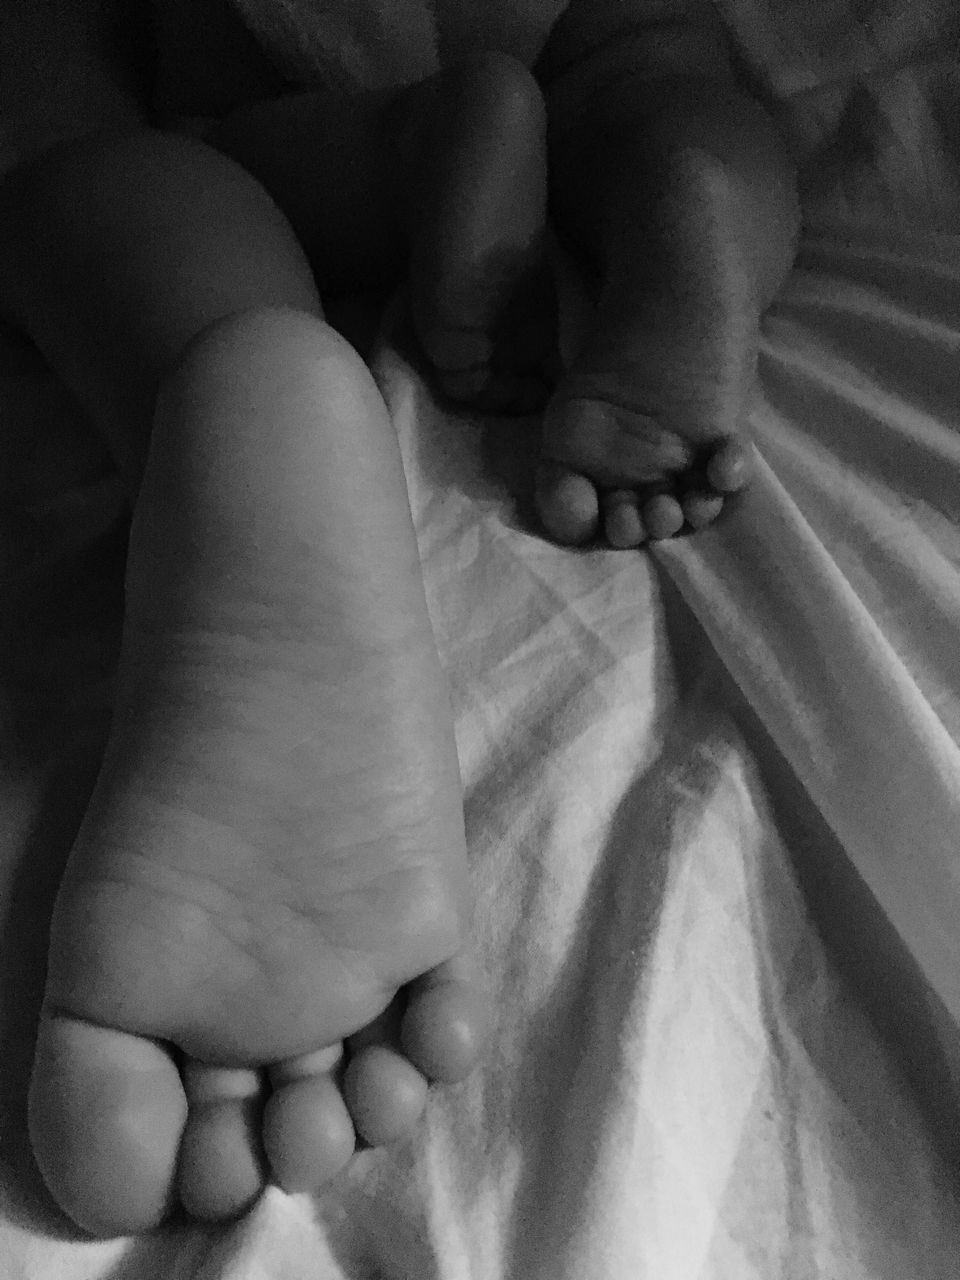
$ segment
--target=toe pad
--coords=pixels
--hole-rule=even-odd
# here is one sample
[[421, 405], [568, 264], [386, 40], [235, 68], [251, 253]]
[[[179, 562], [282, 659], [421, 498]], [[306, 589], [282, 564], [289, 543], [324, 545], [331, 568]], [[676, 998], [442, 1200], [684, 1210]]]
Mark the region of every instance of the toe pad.
[[177, 1066], [163, 1046], [154, 1041], [64, 1016], [43, 1017], [39, 1030], [30, 1093], [30, 1131], [37, 1162], [58, 1203], [81, 1226], [95, 1235], [114, 1236], [144, 1231], [160, 1223], [174, 1203], [174, 1181], [179, 1147], [187, 1116], [187, 1105]]
[[291, 1193], [316, 1190], [338, 1173], [349, 1160], [355, 1149], [354, 1127], [340, 1091], [329, 1075], [322, 1074], [296, 1080], [275, 1091], [266, 1104], [263, 1119], [263, 1143], [275, 1179], [281, 1188]]
[[419, 1120], [426, 1102], [428, 1085], [424, 1077], [406, 1058], [384, 1045], [372, 1045], [362, 1050], [352, 1059], [344, 1075], [344, 1096], [358, 1132], [370, 1146], [385, 1145], [407, 1135]]

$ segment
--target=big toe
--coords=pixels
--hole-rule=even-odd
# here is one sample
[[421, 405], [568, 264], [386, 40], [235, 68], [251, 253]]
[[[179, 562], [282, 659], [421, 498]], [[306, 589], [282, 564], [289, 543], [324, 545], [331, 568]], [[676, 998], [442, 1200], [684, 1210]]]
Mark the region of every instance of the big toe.
[[62, 1209], [80, 1226], [97, 1236], [116, 1236], [141, 1232], [159, 1224], [173, 1206], [178, 1153], [187, 1115], [187, 1103], [176, 1064], [163, 1044], [56, 1013], [41, 1018], [29, 1098], [29, 1122], [34, 1154], [47, 1185]]
[[370, 1043], [356, 1049], [344, 1074], [343, 1086], [344, 1096], [358, 1134], [370, 1146], [376, 1147], [390, 1144], [407, 1136], [413, 1129], [423, 1113], [427, 1101], [428, 1081], [409, 1059], [388, 1043]]

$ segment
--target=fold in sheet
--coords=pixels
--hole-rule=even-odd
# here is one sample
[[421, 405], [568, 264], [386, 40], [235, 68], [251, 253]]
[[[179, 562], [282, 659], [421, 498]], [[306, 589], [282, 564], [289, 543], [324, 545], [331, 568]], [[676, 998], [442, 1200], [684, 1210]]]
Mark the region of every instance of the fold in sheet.
[[806, 440], [771, 407], [754, 418], [761, 465], [757, 483], [722, 532], [657, 550], [725, 663], [955, 1020], [960, 1025], [960, 660], [960, 405], [956, 391], [960, 334], [936, 315], [937, 292], [960, 291], [960, 255], [955, 238], [932, 237], [925, 307], [917, 308], [918, 280], [903, 298], [883, 291], [917, 259], [925, 237], [877, 233], [866, 251], [828, 233], [807, 243], [794, 286], [766, 329], [766, 385], [775, 397], [805, 381], [811, 421]]
[[[927, 698], [839, 566], [765, 461], [761, 460], [756, 483], [722, 531], [705, 535], [696, 548], [681, 545], [657, 550], [728, 669], [907, 944], [950, 1013], [960, 1023], [960, 749], [943, 720], [956, 721], [956, 706], [941, 711]], [[945, 702], [960, 685], [960, 662], [954, 652], [946, 668], [932, 675]], [[926, 630], [927, 601], [917, 593], [898, 604], [912, 612], [918, 632]], [[954, 559], [946, 606], [960, 624], [960, 584]], [[930, 550], [935, 559], [945, 560], [945, 551], [931, 538]], [[960, 495], [960, 451], [951, 477]], [[848, 502], [840, 485], [830, 494], [836, 502]], [[858, 494], [853, 493], [848, 508], [855, 519]], [[859, 555], [853, 539], [841, 555]], [[905, 527], [899, 532], [909, 541], [912, 531]], [[766, 444], [761, 426], [757, 444]]]

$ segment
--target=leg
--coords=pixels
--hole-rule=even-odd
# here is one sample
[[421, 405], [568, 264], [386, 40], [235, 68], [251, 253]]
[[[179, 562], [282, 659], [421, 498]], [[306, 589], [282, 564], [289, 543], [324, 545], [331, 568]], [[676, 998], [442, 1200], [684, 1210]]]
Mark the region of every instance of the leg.
[[411, 247], [410, 286], [412, 316], [420, 342], [435, 367], [440, 385], [451, 399], [492, 411], [530, 412], [541, 407], [547, 395], [548, 365], [554, 342], [555, 305], [546, 257], [546, 122], [544, 106], [532, 76], [520, 64], [502, 55], [489, 55], [475, 65], [443, 74], [421, 87], [417, 108], [423, 120], [406, 219]]
[[145, 463], [157, 388], [162, 372], [180, 356], [189, 341], [209, 324], [234, 312], [260, 306], [288, 306], [322, 316], [319, 297], [305, 257], [281, 211], [250, 176], [203, 144], [162, 133], [134, 130], [60, 145], [9, 175], [0, 186], [0, 303], [12, 321], [28, 334], [89, 413], [92, 423], [101, 431], [134, 495]]
[[689, 15], [672, 23], [640, 24], [570, 64], [549, 84], [551, 200], [558, 222], [597, 272], [600, 288], [595, 323], [577, 360], [560, 384], [547, 412], [538, 488], [538, 510], [547, 529], [561, 541], [582, 542], [601, 528], [612, 545], [629, 546], [710, 522], [747, 479], [749, 452], [740, 441], [754, 376], [759, 319], [779, 289], [793, 259], [799, 219], [790, 168], [770, 120], [734, 83], [720, 35]]
[[[81, 1225], [102, 1233], [142, 1230], [160, 1219], [175, 1193], [200, 1216], [223, 1217], [247, 1205], [270, 1174], [288, 1190], [315, 1186], [350, 1157], [356, 1128], [373, 1142], [405, 1132], [422, 1104], [426, 1078], [453, 1079], [472, 1066], [486, 1017], [462, 942], [466, 905], [465, 857], [455, 751], [395, 439], [372, 379], [352, 350], [322, 320], [309, 272], [293, 236], [256, 182], [202, 145], [150, 134], [78, 143], [5, 190], [2, 215], [13, 237], [2, 265], [10, 308], [99, 419], [138, 492], [128, 565], [126, 614], [114, 724], [103, 767], [58, 898], [31, 1094], [31, 1130], [38, 1161], [58, 1201]], [[339, 1085], [322, 1053], [369, 1024], [402, 988], [407, 1005], [398, 1043], [359, 1046]]]

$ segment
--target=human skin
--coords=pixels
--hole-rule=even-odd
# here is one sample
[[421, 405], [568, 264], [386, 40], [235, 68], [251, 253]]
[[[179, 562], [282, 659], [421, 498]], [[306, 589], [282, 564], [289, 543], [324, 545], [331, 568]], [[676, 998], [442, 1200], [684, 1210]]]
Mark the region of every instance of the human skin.
[[[597, 280], [596, 314], [579, 355], [556, 383], [546, 411], [535, 502], [545, 531], [560, 542], [580, 544], [599, 535], [614, 546], [628, 547], [712, 522], [751, 473], [745, 414], [755, 376], [760, 319], [780, 290], [796, 255], [800, 218], [793, 164], [767, 111], [738, 84], [723, 30], [711, 4], [682, 2], [624, 9], [605, 26], [597, 17], [604, 7], [575, 2], [555, 29], [535, 69], [547, 113], [549, 216]], [[403, 119], [384, 132], [333, 202], [322, 178], [330, 157], [318, 155], [317, 143], [357, 155], [356, 135], [378, 136], [361, 118], [390, 100], [390, 91], [359, 98], [341, 109], [320, 92], [309, 91], [239, 107], [213, 128], [209, 138], [256, 175], [318, 245], [343, 244], [341, 259], [356, 269], [355, 243], [387, 245], [384, 261], [367, 261], [366, 270], [383, 273], [398, 235], [387, 202], [357, 198], [377, 187], [368, 171], [387, 168]], [[360, 204], [376, 225], [357, 229], [349, 213]]]
[[[30, 1096], [33, 1150], [58, 1203], [78, 1224], [100, 1235], [142, 1230], [159, 1222], [176, 1198], [196, 1216], [221, 1220], [247, 1208], [270, 1177], [288, 1192], [316, 1188], [350, 1159], [358, 1136], [373, 1146], [405, 1136], [425, 1105], [428, 1081], [453, 1082], [472, 1070], [488, 1037], [489, 1009], [470, 951], [467, 865], [456, 750], [444, 677], [433, 640], [396, 438], [375, 383], [355, 351], [326, 323], [312, 268], [283, 212], [249, 173], [205, 143], [145, 127], [101, 132], [52, 147], [18, 168], [0, 188], [0, 297], [12, 323], [30, 337], [83, 406], [111, 452], [135, 509], [126, 572], [126, 608], [113, 722], [100, 774], [58, 893]], [[427, 109], [460, 120], [432, 195], [464, 224], [432, 239], [442, 255], [416, 257], [427, 278], [421, 318], [432, 342], [458, 341], [457, 318], [475, 333], [475, 260], [506, 225], [509, 251], [523, 223], [469, 196], [493, 129], [505, 148], [541, 126], [538, 94], [523, 67], [489, 61], [443, 83]]]
[[[723, 492], [742, 488], [751, 470], [746, 414], [755, 374], [760, 319], [779, 292], [795, 259], [800, 223], [794, 166], [768, 113], [738, 82], [723, 29], [712, 5], [684, 2], [648, 6], [636, 6], [637, 21], [618, 19], [625, 29], [598, 29], [591, 6], [573, 4], [554, 32], [539, 68], [547, 104], [549, 197], [552, 216], [595, 276], [598, 296], [592, 329], [547, 407], [537, 501], [546, 528], [561, 541], [582, 542], [601, 528], [616, 546], [679, 532], [684, 518], [696, 528], [720, 514]], [[711, 455], [731, 472], [711, 485]], [[744, 447], [724, 452], [722, 441], [741, 441]]]

